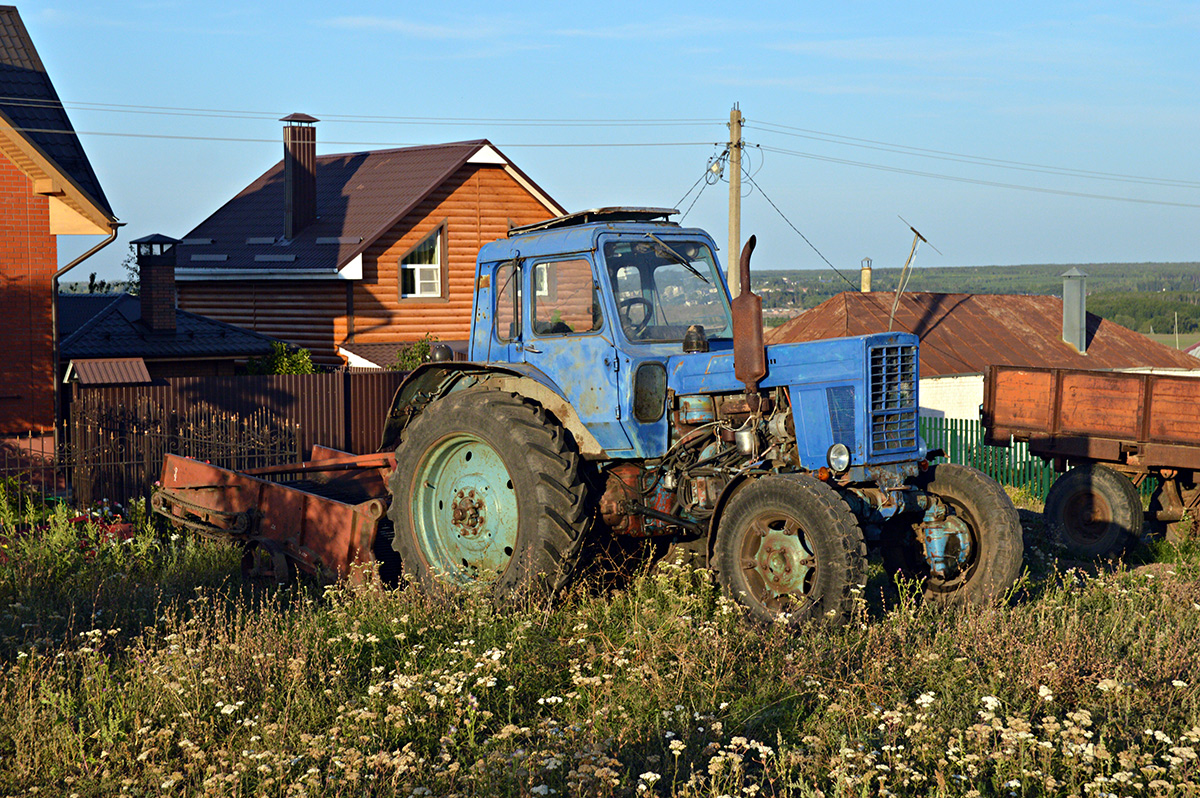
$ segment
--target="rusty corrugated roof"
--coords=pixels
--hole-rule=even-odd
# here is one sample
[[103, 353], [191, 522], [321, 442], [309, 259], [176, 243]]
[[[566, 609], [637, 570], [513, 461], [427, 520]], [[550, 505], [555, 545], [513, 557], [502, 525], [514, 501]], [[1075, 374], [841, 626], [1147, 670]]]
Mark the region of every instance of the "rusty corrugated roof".
[[[1062, 340], [1062, 301], [1058, 297], [1023, 295], [906, 293], [901, 296], [892, 330], [913, 332], [920, 337], [920, 377], [981, 373], [990, 365], [1099, 369], [1160, 368], [1197, 368], [1197, 359], [1091, 313], [1087, 314], [1088, 353], [1082, 355]], [[765, 334], [767, 344], [806, 341], [887, 331], [894, 295], [890, 292], [842, 293]]]
[[201, 270], [246, 270], [251, 277], [255, 271], [324, 271], [332, 275], [346, 265], [481, 152], [493, 164], [498, 159], [518, 173], [543, 196], [550, 198], [485, 139], [453, 143], [320, 156], [316, 160], [316, 190], [317, 220], [300, 231], [292, 241], [284, 240], [285, 199], [284, 163], [282, 159], [184, 237], [178, 250], [177, 275], [178, 279], [203, 279]]
[[149, 384], [151, 379], [143, 359], [139, 357], [125, 358], [76, 359], [69, 362], [66, 381], [70, 381], [74, 377], [83, 385], [122, 384]]

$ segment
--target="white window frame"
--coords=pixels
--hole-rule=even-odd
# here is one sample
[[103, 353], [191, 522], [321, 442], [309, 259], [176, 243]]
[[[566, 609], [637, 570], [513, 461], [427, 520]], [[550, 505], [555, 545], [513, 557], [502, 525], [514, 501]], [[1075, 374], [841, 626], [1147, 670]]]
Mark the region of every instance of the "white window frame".
[[[404, 254], [398, 261], [398, 291], [400, 299], [440, 299], [444, 297], [443, 275], [445, 264], [445, 244], [444, 240], [446, 227], [444, 222]], [[434, 245], [434, 263], [406, 263], [405, 261], [427, 245], [432, 238]], [[414, 291], [410, 293], [404, 292], [405, 276], [411, 272]]]

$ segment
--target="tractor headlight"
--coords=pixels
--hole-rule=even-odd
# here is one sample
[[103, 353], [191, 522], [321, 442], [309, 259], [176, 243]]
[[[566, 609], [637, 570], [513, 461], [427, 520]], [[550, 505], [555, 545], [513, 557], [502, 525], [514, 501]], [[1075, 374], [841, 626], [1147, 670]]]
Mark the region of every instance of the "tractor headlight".
[[841, 443], [835, 443], [827, 450], [827, 463], [829, 467], [833, 472], [838, 473], [844, 472], [849, 468], [851, 460], [851, 454], [847, 446]]

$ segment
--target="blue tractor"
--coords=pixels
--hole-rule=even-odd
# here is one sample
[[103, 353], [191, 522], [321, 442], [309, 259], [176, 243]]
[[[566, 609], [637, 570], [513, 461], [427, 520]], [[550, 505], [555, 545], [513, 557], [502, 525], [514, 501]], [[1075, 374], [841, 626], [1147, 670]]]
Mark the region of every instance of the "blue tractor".
[[445, 348], [409, 375], [395, 395], [382, 447], [395, 450], [397, 465], [389, 480], [394, 545], [408, 580], [430, 587], [482, 585], [496, 596], [552, 595], [567, 583], [592, 543], [607, 536], [658, 537], [691, 546], [715, 572], [723, 589], [755, 618], [768, 622], [845, 618], [865, 582], [867, 545], [882, 547], [886, 560], [924, 577], [927, 597], [946, 602], [988, 602], [1005, 594], [1018, 575], [1023, 555], [1018, 515], [1003, 489], [980, 471], [955, 464], [932, 464], [918, 432], [918, 340], [901, 332], [765, 347], [760, 299], [749, 291], [751, 237], [738, 264], [745, 293], [731, 299], [709, 235], [670, 221], [668, 209], [610, 208], [578, 213], [511, 230], [507, 238], [484, 245], [478, 255], [469, 361], [451, 361]]

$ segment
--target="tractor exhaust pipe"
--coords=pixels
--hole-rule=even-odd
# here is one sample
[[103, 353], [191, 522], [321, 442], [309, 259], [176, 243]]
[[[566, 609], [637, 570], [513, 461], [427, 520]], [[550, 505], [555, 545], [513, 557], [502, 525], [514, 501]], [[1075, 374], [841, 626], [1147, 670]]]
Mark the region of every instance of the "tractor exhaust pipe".
[[735, 376], [745, 384], [747, 396], [757, 393], [759, 380], [766, 376], [766, 361], [763, 328], [761, 297], [751, 292], [750, 273], [750, 258], [756, 243], [756, 237], [751, 235], [742, 249], [739, 266], [741, 293], [732, 299], [734, 356]]

